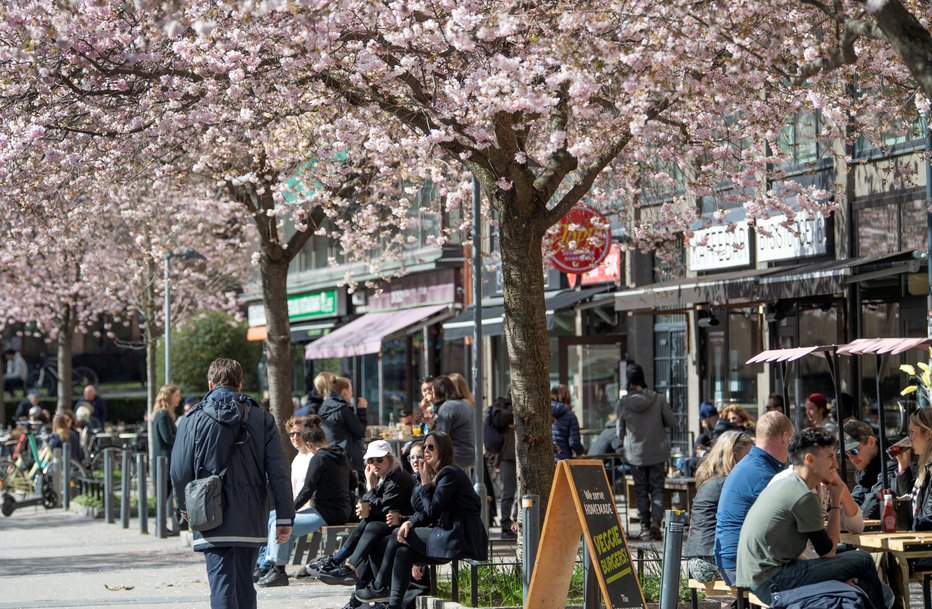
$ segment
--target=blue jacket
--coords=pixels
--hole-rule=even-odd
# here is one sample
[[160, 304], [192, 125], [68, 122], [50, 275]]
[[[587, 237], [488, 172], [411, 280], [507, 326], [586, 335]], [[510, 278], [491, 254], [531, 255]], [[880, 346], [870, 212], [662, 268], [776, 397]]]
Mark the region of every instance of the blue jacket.
[[[284, 454], [281, 438], [272, 415], [262, 409], [249, 397], [238, 393], [230, 387], [223, 386], [212, 389], [200, 404], [179, 419], [177, 433], [172, 451], [170, 471], [174, 495], [179, 509], [185, 510], [184, 489], [191, 480], [220, 473], [226, 467], [223, 483], [223, 523], [215, 529], [194, 533], [193, 548], [198, 551], [219, 547], [243, 546], [260, 547], [265, 545], [268, 537], [268, 495], [271, 490], [278, 525], [292, 525], [295, 512], [293, 504], [289, 465]], [[248, 421], [241, 437], [241, 418], [248, 407]], [[231, 450], [238, 437], [242, 444]]]
[[839, 581], [826, 581], [819, 583], [806, 585], [796, 588], [781, 591], [774, 595], [773, 601], [770, 605], [771, 609], [864, 609], [873, 606], [863, 590], [855, 586]]
[[745, 458], [736, 465], [726, 478], [721, 493], [716, 514], [716, 523], [714, 547], [714, 556], [717, 564], [724, 568], [734, 570], [736, 566], [737, 548], [741, 527], [751, 506], [773, 477], [785, 468], [786, 465], [755, 445]]
[[339, 446], [345, 451], [354, 470], [361, 473], [365, 470], [363, 443], [367, 422], [367, 411], [363, 408], [354, 409], [340, 396], [332, 394], [323, 401], [316, 413], [321, 417], [329, 444]]
[[581, 441], [578, 419], [568, 405], [559, 402], [551, 401], [551, 409], [554, 420], [551, 427], [553, 443], [557, 449], [555, 460], [572, 459], [574, 451], [577, 455], [586, 454]]

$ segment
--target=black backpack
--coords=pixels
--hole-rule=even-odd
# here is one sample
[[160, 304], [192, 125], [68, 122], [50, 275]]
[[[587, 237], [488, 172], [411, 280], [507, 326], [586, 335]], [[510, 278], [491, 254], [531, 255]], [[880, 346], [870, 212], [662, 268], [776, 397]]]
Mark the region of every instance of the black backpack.
[[505, 438], [504, 431], [493, 424], [492, 419], [494, 404], [488, 407], [486, 415], [484, 419], [484, 430], [483, 437], [485, 452], [492, 454], [497, 454], [501, 452], [503, 448]]

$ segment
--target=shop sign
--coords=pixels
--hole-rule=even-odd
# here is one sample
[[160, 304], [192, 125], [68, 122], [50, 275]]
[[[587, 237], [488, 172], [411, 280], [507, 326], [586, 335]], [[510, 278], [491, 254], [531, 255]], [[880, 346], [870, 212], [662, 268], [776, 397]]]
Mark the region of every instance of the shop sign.
[[[336, 289], [304, 294], [288, 296], [288, 315], [290, 321], [295, 321], [331, 317], [338, 315], [339, 295]], [[248, 306], [247, 311], [248, 323], [250, 327], [264, 326], [267, 322], [263, 304], [253, 304]]]
[[689, 271], [703, 271], [723, 269], [750, 265], [749, 229], [746, 221], [740, 221], [732, 231], [728, 225], [719, 225], [694, 231], [693, 235], [689, 240]]
[[407, 276], [382, 284], [381, 290], [370, 291], [368, 295], [368, 312], [384, 311], [436, 304], [446, 304], [456, 302], [456, 290], [457, 278], [454, 269], [448, 269], [443, 271], [436, 271], [432, 273]]
[[603, 261], [594, 269], [583, 274], [581, 280], [581, 285], [588, 285], [612, 282], [620, 282], [621, 278], [621, 265], [622, 257], [621, 248], [618, 243], [613, 243]]
[[315, 293], [291, 296], [288, 299], [288, 313], [290, 321], [313, 319], [337, 315], [337, 306], [338, 298], [336, 290], [328, 290]]
[[[828, 252], [828, 236], [826, 228], [826, 219], [820, 213], [813, 216], [801, 215], [796, 216], [793, 232], [783, 224], [787, 219], [785, 215], [776, 216], [757, 222], [756, 237], [756, 259], [761, 262], [785, 260], [823, 255]], [[762, 230], [770, 234], [762, 234]]]
[[566, 273], [581, 274], [596, 268], [607, 254], [611, 245], [611, 228], [609, 223], [599, 211], [589, 206], [578, 205], [573, 208], [552, 228], [548, 231], [550, 259], [554, 267]]

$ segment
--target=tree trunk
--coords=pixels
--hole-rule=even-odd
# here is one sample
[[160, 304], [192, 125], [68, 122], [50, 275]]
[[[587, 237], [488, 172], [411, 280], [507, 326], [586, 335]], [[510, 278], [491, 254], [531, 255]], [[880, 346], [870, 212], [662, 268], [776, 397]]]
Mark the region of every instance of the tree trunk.
[[288, 258], [283, 255], [282, 248], [276, 245], [263, 245], [260, 265], [263, 300], [266, 316], [267, 334], [265, 349], [268, 363], [267, 367], [269, 394], [271, 409], [281, 433], [281, 439], [287, 455], [293, 456], [294, 450], [284, 430], [284, 424], [293, 414], [292, 390], [293, 380], [293, 372], [290, 335], [290, 326], [287, 305], [287, 284]]
[[[539, 495], [542, 516], [546, 511], [554, 469], [554, 454], [551, 436], [551, 417], [549, 384], [550, 352], [546, 321], [541, 241], [546, 228], [540, 214], [518, 212], [519, 205], [512, 199], [496, 205], [502, 214], [501, 229], [501, 251], [504, 282], [505, 335], [511, 370], [518, 470], [518, 497], [528, 493]], [[494, 185], [487, 192], [496, 192]]]
[[[6, 416], [6, 393], [3, 389], [5, 380], [5, 360], [0, 360], [0, 427], [4, 427], [7, 423]], [[29, 386], [24, 387], [24, 392], [28, 391]]]
[[71, 305], [65, 305], [62, 318], [58, 328], [57, 347], [58, 387], [58, 410], [71, 408], [71, 401], [73, 397], [72, 376], [72, 343], [74, 331], [74, 313]]

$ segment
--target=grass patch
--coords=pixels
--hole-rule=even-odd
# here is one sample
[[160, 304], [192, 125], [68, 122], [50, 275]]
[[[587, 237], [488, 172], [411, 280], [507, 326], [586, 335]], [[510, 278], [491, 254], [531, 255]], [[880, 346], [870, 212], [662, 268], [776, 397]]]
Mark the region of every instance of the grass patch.
[[[71, 502], [87, 507], [98, 508], [104, 508], [104, 499], [91, 494], [83, 493], [72, 498]], [[150, 517], [154, 517], [156, 513], [156, 501], [154, 497], [148, 495], [147, 500], [147, 512]], [[134, 514], [138, 507], [138, 497], [134, 495], [130, 497], [130, 509]], [[114, 510], [119, 511], [122, 504], [122, 499], [120, 495], [114, 495]]]

